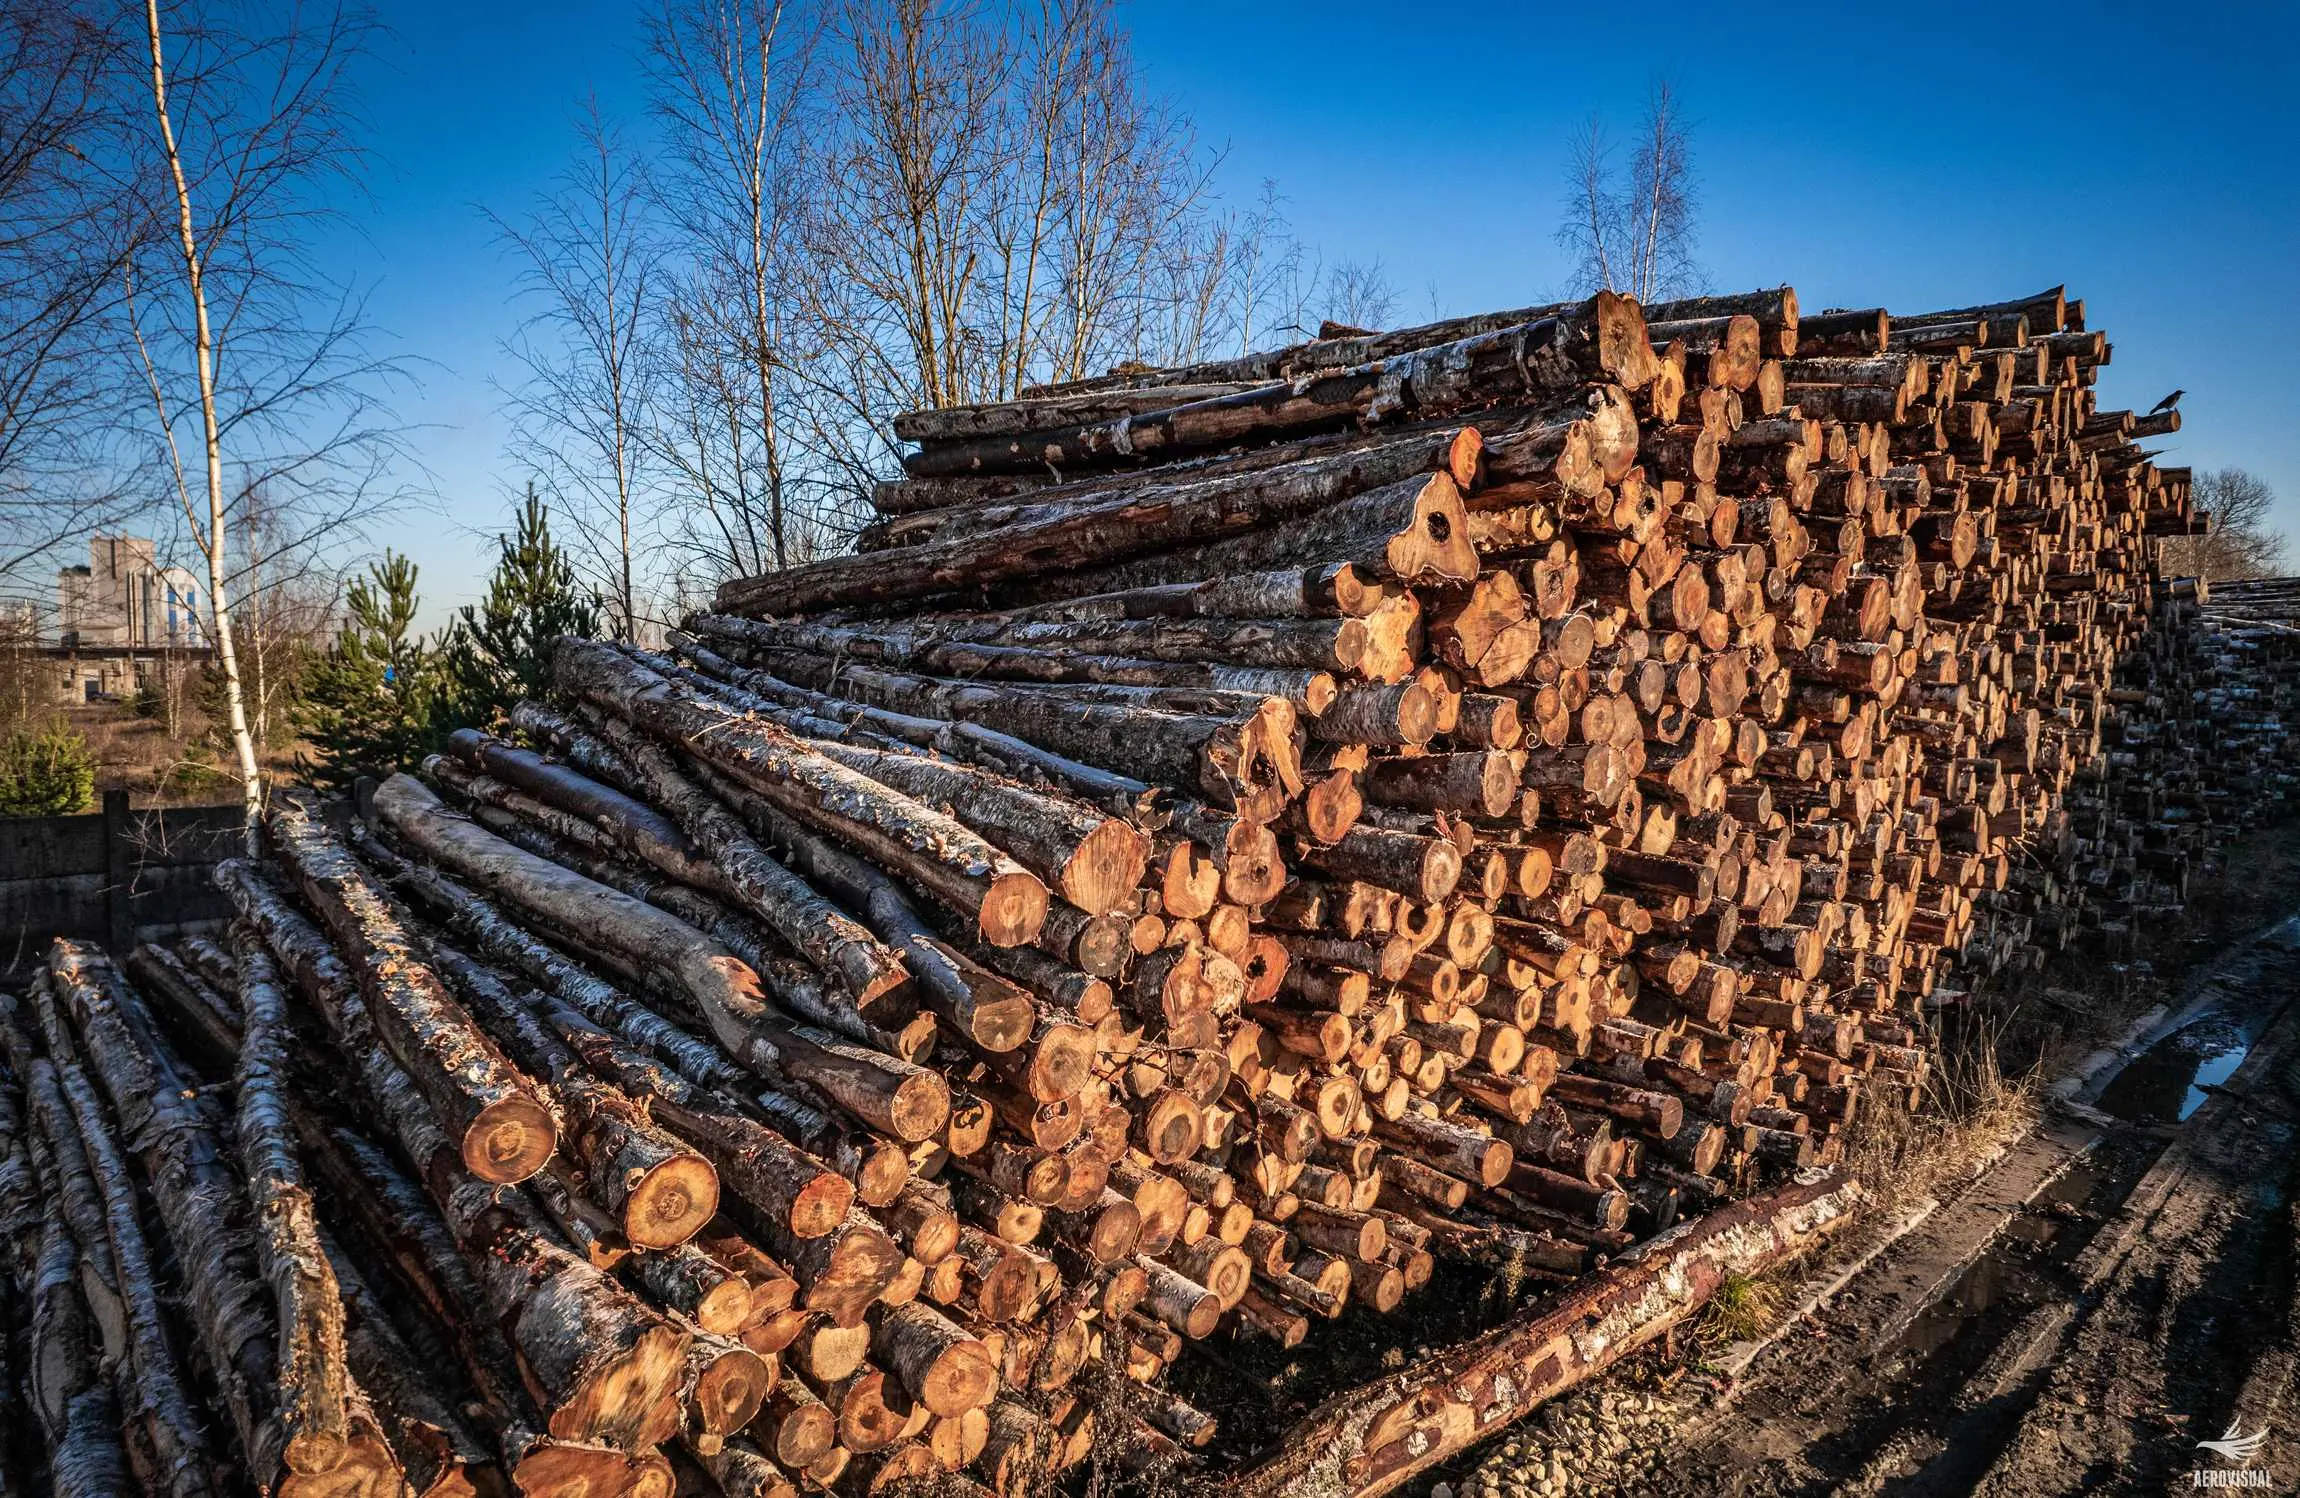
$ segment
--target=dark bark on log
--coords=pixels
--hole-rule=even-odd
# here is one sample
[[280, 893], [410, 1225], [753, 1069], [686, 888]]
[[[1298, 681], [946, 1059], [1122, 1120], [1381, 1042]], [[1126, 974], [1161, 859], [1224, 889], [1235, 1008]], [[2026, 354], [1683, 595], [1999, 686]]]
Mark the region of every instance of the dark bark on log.
[[905, 754], [826, 742], [814, 745], [821, 753], [929, 805], [943, 807], [1009, 853], [1091, 916], [1104, 913], [1135, 892], [1147, 863], [1147, 838], [1125, 823], [972, 768]]
[[126, 959], [124, 969], [140, 990], [163, 993], [168, 1005], [178, 1019], [202, 1071], [212, 1075], [226, 1073], [238, 1065], [239, 1024], [235, 1004], [225, 998], [206, 977], [169, 950], [142, 942]]
[[939, 1076], [893, 1058], [860, 1050], [819, 1031], [780, 1024], [768, 1015], [754, 971], [690, 924], [516, 847], [445, 810], [418, 782], [396, 775], [376, 793], [375, 810], [395, 831], [453, 870], [564, 930], [584, 931], [632, 961], [674, 975], [730, 1054], [771, 1080], [787, 1074], [815, 1086], [856, 1117], [901, 1139], [932, 1138], [948, 1114], [948, 1091]]
[[1028, 995], [967, 959], [940, 939], [903, 889], [873, 863], [784, 814], [778, 807], [698, 765], [697, 772], [720, 798], [737, 809], [753, 829], [799, 874], [830, 889], [838, 898], [862, 912], [870, 929], [901, 953], [925, 1003], [971, 1042], [993, 1051], [1010, 1050], [1027, 1037], [1031, 1016]]
[[[384, 862], [404, 888], [423, 893], [435, 913], [454, 919], [479, 916], [464, 926], [491, 954], [544, 985], [585, 1021], [612, 1032], [626, 1044], [666, 1062], [677, 1075], [669, 1080], [729, 1096], [740, 1094], [749, 1101], [728, 1105], [739, 1111], [755, 1106], [776, 1134], [853, 1183], [862, 1200], [875, 1205], [891, 1199], [907, 1175], [907, 1161], [900, 1146], [852, 1127], [813, 1103], [781, 1092], [756, 1093], [747, 1086], [749, 1075], [716, 1047], [674, 1024], [520, 931], [480, 896], [429, 867], [400, 861], [369, 838], [359, 843], [368, 857]], [[746, 1193], [739, 1166], [723, 1155], [713, 1161], [740, 1195]], [[785, 1148], [770, 1141], [750, 1141], [741, 1146], [781, 1157]], [[814, 1177], [802, 1173], [788, 1189], [801, 1192]], [[794, 1225], [814, 1215], [793, 1205]], [[826, 1203], [827, 1184], [806, 1193]], [[636, 1086], [619, 1073], [610, 1078], [629, 1088]], [[690, 910], [699, 921], [711, 919], [705, 912]], [[355, 842], [366, 836], [355, 828]]]
[[347, 953], [382, 1042], [452, 1129], [466, 1165], [485, 1180], [512, 1184], [534, 1174], [551, 1155], [557, 1140], [552, 1118], [532, 1087], [425, 966], [381, 894], [335, 836], [300, 807], [283, 799], [274, 803], [265, 823], [285, 867]]
[[[516, 970], [531, 982], [574, 1007], [594, 1023], [613, 1029], [629, 1043], [660, 1054], [697, 1085], [727, 1087], [741, 1084], [746, 1074], [713, 1046], [659, 1016], [513, 923], [489, 900], [427, 865], [401, 861], [386, 872], [396, 888], [422, 901], [427, 913], [446, 924], [490, 962]], [[369, 846], [354, 839], [366, 857]]]
[[[127, 1452], [121, 1439], [121, 1406], [100, 1364], [101, 1334], [81, 1292], [80, 1252], [67, 1225], [57, 1189], [44, 1192], [40, 1209], [20, 1222], [12, 1213], [5, 1226], [24, 1229], [28, 1255], [13, 1267], [26, 1305], [21, 1314], [26, 1365], [22, 1382], [8, 1384], [11, 1395], [20, 1388], [31, 1405], [31, 1416], [9, 1434], [21, 1437], [27, 1457], [34, 1453], [31, 1427], [37, 1424], [45, 1441], [47, 1474], [56, 1498], [110, 1498], [133, 1490]], [[51, 1177], [56, 1169], [42, 1151], [37, 1162], [29, 1139], [21, 1151], [27, 1172]]]
[[562, 640], [554, 667], [563, 688], [671, 741], [816, 829], [864, 843], [880, 858], [895, 858], [905, 874], [950, 903], [978, 916], [985, 939], [1000, 946], [1027, 943], [1043, 921], [1047, 894], [1044, 883], [954, 819], [826, 759], [777, 727], [745, 718], [687, 691], [609, 646]]
[[598, 780], [474, 729], [464, 728], [449, 736], [449, 750], [477, 770], [577, 816], [614, 838], [625, 853], [654, 865], [672, 878], [707, 889], [721, 889], [720, 870], [670, 817]]
[[[380, 1044], [363, 1001], [341, 984], [315, 987], [312, 995], [331, 1025], [339, 1047], [364, 1082], [368, 1101], [424, 1177], [426, 1187], [476, 1279], [481, 1315], [504, 1330], [518, 1353], [523, 1383], [536, 1395], [547, 1434], [563, 1441], [641, 1452], [667, 1438], [680, 1423], [677, 1395], [688, 1337], [601, 1273], [563, 1248], [532, 1203], [517, 1193], [504, 1193], [467, 1170], [419, 1091]], [[293, 971], [317, 971], [319, 961], [274, 947]], [[274, 924], [299, 947], [316, 940], [316, 933], [298, 933], [274, 911]]]
[[322, 1240], [344, 1311], [347, 1368], [374, 1407], [375, 1415], [416, 1498], [477, 1498], [482, 1483], [492, 1492], [500, 1480], [495, 1470], [495, 1454], [439, 1389], [445, 1370], [426, 1366], [396, 1330], [371, 1287], [341, 1251]]
[[1304, 558], [1349, 564], [1371, 577], [1436, 584], [1473, 582], [1478, 571], [1470, 514], [1454, 481], [1440, 472], [1366, 490], [1281, 523], [1242, 530], [1204, 543], [1126, 557], [1044, 582], [1008, 586], [998, 596], [1009, 601], [1027, 600], [1046, 587], [1065, 594], [1202, 582], [1238, 572], [1259, 571]]
[[1137, 413], [1159, 410], [1188, 401], [1236, 393], [1251, 384], [1198, 382], [1187, 386], [1165, 383], [1143, 389], [1117, 389], [1009, 402], [945, 407], [900, 413], [890, 423], [896, 438], [908, 442], [937, 442], [989, 436], [1019, 435], [1094, 421], [1111, 420]]

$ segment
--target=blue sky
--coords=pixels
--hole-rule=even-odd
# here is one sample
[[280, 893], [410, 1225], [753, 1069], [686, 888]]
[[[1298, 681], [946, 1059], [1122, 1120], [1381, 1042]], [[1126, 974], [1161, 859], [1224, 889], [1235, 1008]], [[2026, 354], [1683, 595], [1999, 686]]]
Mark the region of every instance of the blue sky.
[[[1673, 77], [1696, 127], [1701, 265], [1717, 291], [1791, 282], [1808, 308], [1880, 304], [1906, 313], [2027, 293], [2064, 280], [2116, 346], [2105, 399], [2144, 408], [2177, 385], [2189, 391], [2167, 461], [2255, 469], [2278, 490], [2285, 529], [2300, 539], [2300, 430], [2288, 367], [2300, 345], [2300, 5], [1576, 6], [1136, 0], [1127, 9], [1143, 70], [1225, 154], [1220, 181], [1241, 201], [1274, 180], [1298, 235], [1332, 259], [1380, 261], [1400, 290], [1400, 319], [1521, 304], [1555, 290], [1569, 269], [1554, 241], [1568, 138], [1593, 111], [1627, 128], [1654, 76]], [[574, 106], [589, 92], [634, 121], [642, 108], [635, 6], [573, 0], [548, 6], [395, 0], [384, 9], [394, 34], [361, 81], [376, 170], [343, 251], [372, 288], [370, 312], [392, 351], [419, 363], [420, 383], [400, 400], [439, 504], [372, 527], [423, 567], [428, 620], [476, 596], [520, 476], [503, 451], [501, 342], [518, 324], [513, 271], [481, 211], [520, 209], [568, 159]]]

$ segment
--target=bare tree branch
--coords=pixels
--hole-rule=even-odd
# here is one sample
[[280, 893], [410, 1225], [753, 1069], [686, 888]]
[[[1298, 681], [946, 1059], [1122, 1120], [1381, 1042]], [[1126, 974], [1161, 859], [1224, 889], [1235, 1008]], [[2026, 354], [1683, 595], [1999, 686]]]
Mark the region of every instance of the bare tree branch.
[[349, 99], [349, 70], [374, 35], [371, 15], [349, 5], [265, 15], [261, 6], [234, 6], [222, 17], [198, 6], [146, 0], [142, 10], [145, 129], [125, 136], [114, 173], [150, 230], [137, 241], [150, 252], [122, 268], [123, 333], [142, 379], [162, 472], [207, 573], [204, 631], [217, 656], [252, 851], [262, 804], [263, 770], [249, 703], [270, 688], [249, 689], [234, 628], [239, 586], [281, 559], [263, 542], [234, 534], [263, 514], [304, 516], [303, 534], [314, 538], [345, 529], [377, 507], [377, 485], [396, 453], [397, 432], [380, 411], [380, 388], [399, 373], [395, 365], [363, 354], [361, 303], [318, 272], [312, 257], [314, 232], [332, 218], [328, 187], [354, 176], [361, 157]]
[[2275, 493], [2261, 477], [2241, 468], [2227, 468], [2197, 474], [2194, 481], [2195, 507], [2211, 516], [2211, 529], [2205, 536], [2168, 538], [2163, 544], [2162, 563], [2168, 575], [2200, 576], [2211, 582], [2243, 580], [2281, 575], [2284, 565], [2288, 538], [2274, 526]]
[[650, 217], [651, 193], [646, 169], [592, 99], [578, 115], [578, 158], [519, 224], [491, 214], [502, 240], [520, 256], [522, 287], [540, 306], [506, 348], [527, 378], [508, 394], [517, 425], [514, 450], [537, 470], [559, 507], [580, 516], [578, 561], [609, 605], [610, 622], [619, 639], [637, 639], [642, 623], [654, 619], [651, 578], [642, 578], [634, 546], [650, 527], [646, 431], [654, 418], [656, 369], [645, 346], [661, 289], [662, 249]]
[[1625, 181], [1618, 176], [1600, 118], [1593, 116], [1569, 141], [1566, 210], [1556, 238], [1575, 257], [1570, 284], [1577, 295], [1607, 288], [1647, 302], [1696, 290], [1701, 276], [1693, 257], [1697, 208], [1690, 144], [1691, 127], [1683, 117], [1674, 87], [1661, 79], [1650, 89], [1636, 146], [1631, 153]]

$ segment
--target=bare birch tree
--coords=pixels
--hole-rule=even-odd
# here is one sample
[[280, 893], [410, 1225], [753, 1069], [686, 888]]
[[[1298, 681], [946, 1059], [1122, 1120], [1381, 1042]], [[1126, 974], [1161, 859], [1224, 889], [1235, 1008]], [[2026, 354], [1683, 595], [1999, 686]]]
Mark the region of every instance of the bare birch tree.
[[1344, 327], [1372, 331], [1384, 327], [1396, 306], [1398, 294], [1381, 261], [1366, 262], [1342, 261], [1330, 268], [1325, 276], [1320, 298], [1326, 322]]
[[802, 150], [819, 22], [812, 8], [774, 0], [667, 0], [648, 22], [647, 52], [654, 107], [667, 139], [657, 196], [685, 255], [661, 318], [666, 415], [657, 425], [661, 457], [698, 503], [699, 522], [681, 527], [675, 537], [724, 576], [784, 567], [814, 539], [806, 516], [794, 516], [786, 482], [785, 436], [779, 419], [805, 175]]
[[2209, 581], [2234, 581], [2276, 576], [2282, 571], [2288, 540], [2274, 524], [2275, 494], [2268, 484], [2255, 473], [2234, 467], [2199, 473], [2195, 478], [2194, 495], [2196, 508], [2211, 515], [2211, 530], [2204, 536], [2171, 538], [2164, 543], [2163, 564], [2168, 575], [2199, 576]]
[[826, 66], [825, 136], [807, 240], [808, 431], [835, 477], [857, 496], [894, 463], [882, 433], [892, 412], [1009, 398], [1030, 385], [1078, 378], [1117, 361], [1194, 355], [1223, 333], [1233, 238], [1210, 204], [1209, 170], [1185, 120], [1142, 90], [1111, 0], [1016, 0], [1010, 4], [954, 4], [923, 0], [852, 0], [841, 10]]
[[1652, 85], [1625, 173], [1616, 166], [1614, 149], [1599, 118], [1594, 115], [1569, 143], [1567, 199], [1557, 241], [1574, 256], [1573, 287], [1581, 295], [1607, 288], [1647, 302], [1694, 290], [1700, 276], [1694, 260], [1697, 206], [1691, 154], [1691, 130], [1672, 85], [1664, 79]]
[[[1199, 147], [1189, 121], [1142, 86], [1114, 0], [656, 0], [646, 50], [662, 142], [651, 164], [653, 224], [594, 206], [616, 192], [603, 178], [584, 184], [580, 233], [569, 233], [565, 204], [517, 236], [551, 336], [520, 408], [540, 468], [565, 458], [568, 412], [587, 412], [594, 459], [601, 433], [623, 423], [642, 434], [650, 481], [678, 491], [683, 504], [664, 515], [665, 541], [699, 565], [677, 583], [793, 565], [844, 545], [867, 518], [871, 484], [899, 470], [890, 419], [900, 411], [1002, 399], [1128, 362], [1190, 359], [1296, 322], [1325, 289], [1356, 316], [1384, 317], [1393, 298], [1379, 265], [1342, 267], [1332, 281], [1308, 266], [1269, 189], [1249, 211], [1224, 211], [1212, 193], [1215, 159]], [[642, 392], [623, 417], [601, 423], [612, 348], [628, 336], [646, 344]], [[626, 323], [606, 311], [609, 262], [653, 279]], [[660, 243], [610, 255], [601, 248], [651, 231]]]
[[216, 655], [252, 851], [262, 805], [263, 781], [235, 628], [237, 500], [261, 492], [271, 505], [301, 508], [306, 538], [324, 537], [371, 513], [396, 435], [379, 413], [377, 385], [392, 368], [363, 354], [358, 302], [317, 272], [309, 255], [313, 232], [326, 218], [324, 188], [353, 170], [359, 158], [350, 115], [349, 70], [372, 36], [373, 19], [362, 9], [234, 6], [212, 15], [199, 5], [145, 0], [141, 19], [146, 131], [122, 164], [123, 184], [150, 217], [154, 252], [127, 269], [126, 328], [150, 401], [167, 483], [208, 573], [203, 630]]
[[519, 223], [495, 215], [498, 232], [520, 261], [522, 287], [538, 307], [506, 349], [527, 377], [508, 394], [516, 423], [515, 449], [537, 472], [561, 509], [579, 517], [577, 559], [608, 606], [610, 625], [620, 639], [635, 640], [650, 614], [653, 578], [642, 578], [637, 554], [651, 526], [647, 490], [648, 431], [654, 416], [655, 368], [647, 345], [658, 311], [662, 252], [650, 216], [652, 203], [645, 165], [592, 99], [578, 115], [579, 148], [574, 162]]
[[1252, 208], [1227, 218], [1229, 250], [1227, 276], [1231, 327], [1239, 355], [1254, 352], [1260, 342], [1281, 331], [1298, 331], [1304, 319], [1303, 247], [1292, 231], [1283, 211], [1283, 200], [1275, 182], [1265, 179]]

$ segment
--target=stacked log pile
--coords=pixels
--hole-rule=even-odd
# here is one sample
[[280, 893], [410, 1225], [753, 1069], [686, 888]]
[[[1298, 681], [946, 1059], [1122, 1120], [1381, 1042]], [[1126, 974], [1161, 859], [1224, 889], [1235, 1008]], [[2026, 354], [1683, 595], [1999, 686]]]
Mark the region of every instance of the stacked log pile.
[[2115, 949], [2142, 918], [2175, 913], [2188, 901], [2192, 877], [2215, 870], [2232, 833], [2288, 816], [2300, 801], [2300, 744], [2291, 727], [2300, 720], [2300, 579], [2271, 579], [2207, 584], [2195, 578], [2168, 579], [2160, 605], [2161, 628], [2120, 663], [2104, 743], [2102, 773], [2071, 795], [2072, 827], [2083, 840], [2083, 861], [2092, 899]]
[[[1280, 704], [1296, 721], [1298, 792], [1149, 776], [1272, 831], [1283, 845], [1275, 898], [1217, 891], [1286, 955], [1277, 993], [1238, 1016], [1263, 1032], [1231, 1098], [1250, 1112], [1314, 1099], [1321, 1120], [1372, 1142], [1391, 1210], [1445, 1238], [1603, 1250], [1748, 1187], [1763, 1163], [1832, 1159], [1862, 1096], [1920, 1089], [1924, 1011], [2039, 963], [2102, 914], [2083, 875], [2127, 824], [2073, 829], [2067, 795], [2124, 816], [2125, 797], [2097, 790], [2115, 665], [2144, 645], [2156, 620], [2151, 539], [2196, 529], [2186, 470], [2158, 469], [2141, 443], [2179, 420], [2095, 409], [2107, 341], [2061, 293], [1893, 320], [1879, 309], [1804, 317], [1785, 289], [1639, 309], [1615, 298], [1316, 341], [1242, 359], [1086, 381], [1002, 406], [910, 414], [896, 431], [917, 444], [857, 556], [728, 585], [682, 649], [687, 668], [776, 704], [829, 696], [908, 718], [914, 738], [987, 730], [1034, 739], [1119, 701], [1202, 726]], [[1150, 952], [1204, 942], [1200, 912], [1156, 888], [1140, 903]], [[1171, 861], [1222, 857], [1187, 827], [1151, 831]], [[1052, 745], [1102, 768], [1129, 762], [1075, 731]]]
[[[1216, 1430], [1160, 1376], [1211, 1337], [1301, 1342], [1318, 1320], [1397, 1307], [1446, 1257], [1571, 1282], [1682, 1220], [1840, 1152], [1859, 1108], [1922, 1093], [1929, 1011], [2024, 970], [2137, 895], [2094, 874], [2132, 855], [2139, 739], [2154, 702], [2134, 662], [2169, 658], [2151, 540], [2196, 528], [2187, 479], [2136, 445], [2177, 421], [2094, 409], [2106, 341], [2060, 293], [1897, 320], [1877, 310], [1804, 316], [1787, 289], [1644, 308], [1612, 295], [1047, 390], [1015, 403], [901, 417], [914, 450], [857, 554], [731, 584], [662, 651], [562, 641], [555, 692], [382, 786], [349, 826], [285, 798], [267, 816], [268, 858], [222, 871], [241, 918], [229, 941], [136, 953], [132, 984], [61, 948], [11, 1061], [20, 1079], [125, 1045], [161, 1091], [229, 1087], [238, 1130], [191, 1107], [222, 1165], [207, 1198], [249, 1248], [216, 1282], [255, 1288], [275, 1364], [346, 1369], [281, 1380], [207, 1456], [260, 1474], [308, 1378], [333, 1391], [329, 1430], [382, 1431], [386, 1460], [434, 1492], [506, 1471], [523, 1492], [869, 1490], [932, 1471], [1008, 1496], [1085, 1459], [1176, 1460]], [[326, 1245], [319, 1258], [249, 1234], [274, 1218]], [[427, 1415], [382, 1418], [444, 1379], [456, 1392]], [[156, 1416], [144, 1383], [86, 1388]]]

